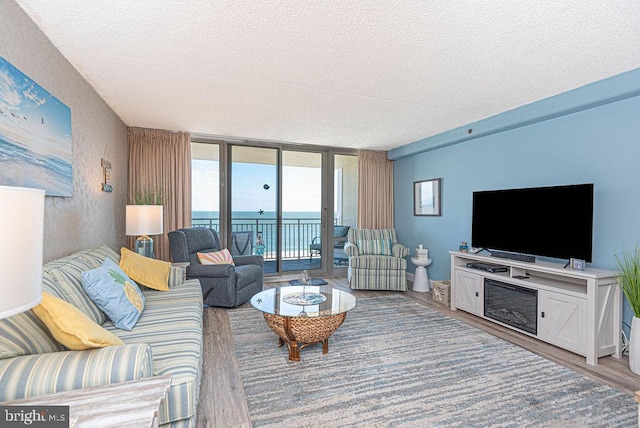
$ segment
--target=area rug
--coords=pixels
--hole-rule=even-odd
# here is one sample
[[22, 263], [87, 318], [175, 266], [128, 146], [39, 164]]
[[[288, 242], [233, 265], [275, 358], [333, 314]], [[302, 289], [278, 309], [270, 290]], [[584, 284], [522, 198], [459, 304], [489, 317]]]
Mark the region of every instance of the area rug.
[[[320, 278], [312, 278], [310, 283], [309, 285], [313, 286], [317, 286], [329, 284], [326, 281]], [[297, 279], [289, 281], [290, 285], [297, 286], [302, 285], [301, 281]]]
[[289, 362], [286, 346], [278, 349], [276, 336], [266, 325], [260, 312], [253, 309], [241, 309], [229, 312], [237, 359], [252, 421], [254, 427], [540, 427], [560, 427], [637, 426], [637, 406], [632, 397], [463, 323], [400, 296], [360, 298], [355, 308], [349, 312], [344, 323], [331, 337], [328, 354], [323, 355], [321, 345], [315, 345], [301, 350], [301, 362]]

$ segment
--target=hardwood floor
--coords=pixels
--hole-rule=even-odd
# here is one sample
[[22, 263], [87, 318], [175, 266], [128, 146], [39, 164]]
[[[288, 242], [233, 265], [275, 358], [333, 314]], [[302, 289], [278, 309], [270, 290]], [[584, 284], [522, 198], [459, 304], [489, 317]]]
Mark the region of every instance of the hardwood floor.
[[[227, 312], [234, 309], [206, 308], [204, 316], [204, 363], [198, 410], [198, 427], [251, 427], [246, 400], [234, 352], [233, 343]], [[454, 311], [432, 300], [431, 292], [425, 293], [409, 291], [402, 294], [422, 305], [436, 310], [452, 318], [457, 319], [541, 356], [617, 389], [632, 396], [635, 390], [640, 390], [640, 376], [633, 374], [629, 369], [627, 355], [619, 360], [612, 357], [600, 358], [596, 367], [587, 365], [584, 357], [572, 353], [521, 334], [509, 329], [458, 310]], [[372, 297], [394, 293], [389, 291], [366, 291], [349, 289], [345, 278], [325, 278], [330, 285], [352, 293], [361, 298]], [[289, 284], [286, 282], [265, 283], [265, 288]], [[248, 302], [241, 307], [252, 307]]]

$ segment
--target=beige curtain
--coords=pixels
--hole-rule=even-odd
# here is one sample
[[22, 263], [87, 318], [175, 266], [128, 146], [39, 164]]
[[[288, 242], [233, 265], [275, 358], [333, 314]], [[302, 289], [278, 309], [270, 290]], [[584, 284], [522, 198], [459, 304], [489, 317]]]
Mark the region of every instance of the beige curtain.
[[393, 188], [393, 162], [387, 158], [387, 151], [381, 151], [359, 150], [358, 155], [358, 228], [366, 229], [394, 228]]
[[[167, 233], [177, 229], [191, 226], [191, 156], [190, 137], [189, 133], [153, 129], [135, 128], [128, 128], [129, 154], [129, 203], [134, 203], [136, 194], [140, 192], [161, 191], [165, 194], [165, 201], [163, 215], [163, 223], [164, 235], [153, 236], [156, 259], [170, 261], [169, 243]], [[129, 245], [133, 248], [136, 237], [130, 237]]]

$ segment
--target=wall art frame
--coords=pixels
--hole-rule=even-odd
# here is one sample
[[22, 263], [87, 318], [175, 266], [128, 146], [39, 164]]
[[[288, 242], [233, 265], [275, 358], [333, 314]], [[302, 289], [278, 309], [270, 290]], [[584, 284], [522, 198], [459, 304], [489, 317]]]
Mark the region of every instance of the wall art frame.
[[73, 197], [73, 172], [71, 122], [71, 109], [10, 63], [0, 55], [0, 185], [45, 189], [46, 196]]
[[418, 181], [413, 182], [414, 206], [414, 216], [441, 216], [441, 185], [442, 179], [440, 178]]

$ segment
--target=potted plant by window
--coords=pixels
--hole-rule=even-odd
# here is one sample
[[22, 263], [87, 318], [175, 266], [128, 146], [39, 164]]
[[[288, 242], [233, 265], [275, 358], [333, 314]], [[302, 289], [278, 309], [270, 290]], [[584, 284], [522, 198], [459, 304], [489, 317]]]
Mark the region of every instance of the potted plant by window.
[[620, 273], [618, 279], [618, 283], [622, 290], [634, 313], [630, 331], [629, 356], [629, 363], [631, 371], [640, 375], [640, 247], [637, 243], [635, 247], [632, 251], [626, 250], [614, 256]]
[[150, 190], [146, 189], [144, 190], [135, 192], [133, 204], [136, 205], [165, 205], [168, 198], [166, 192], [161, 189], [152, 189]]

